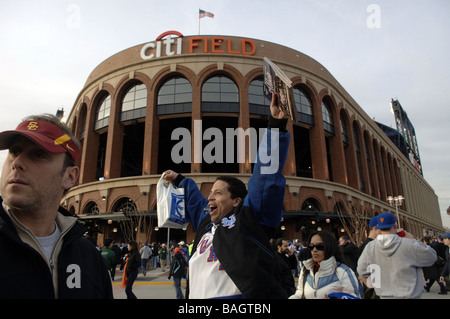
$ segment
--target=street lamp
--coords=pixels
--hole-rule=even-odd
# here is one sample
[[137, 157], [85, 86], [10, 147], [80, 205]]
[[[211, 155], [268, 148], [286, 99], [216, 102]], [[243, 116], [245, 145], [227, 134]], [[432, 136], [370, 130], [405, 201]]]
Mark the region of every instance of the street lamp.
[[395, 197], [391, 196], [388, 196], [387, 200], [391, 206], [394, 206], [395, 203], [396, 214], [397, 216], [398, 227], [401, 228], [400, 220], [398, 210], [398, 206], [401, 206], [405, 198], [401, 195]]

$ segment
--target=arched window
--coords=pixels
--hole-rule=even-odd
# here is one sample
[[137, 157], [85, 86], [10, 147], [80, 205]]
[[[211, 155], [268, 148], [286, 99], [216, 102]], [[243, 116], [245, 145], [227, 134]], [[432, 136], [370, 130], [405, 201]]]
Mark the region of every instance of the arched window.
[[109, 120], [111, 105], [111, 98], [109, 94], [103, 97], [98, 106], [95, 123], [95, 130], [96, 130], [100, 129], [109, 125]]
[[264, 96], [263, 87], [263, 78], [259, 79], [256, 79], [251, 82], [249, 88], [249, 112], [252, 114], [266, 115], [270, 115], [270, 105], [271, 101]]
[[303, 203], [301, 209], [303, 211], [319, 213], [320, 211], [319, 205], [316, 199], [312, 198], [307, 198]]
[[237, 85], [230, 79], [225, 76], [220, 75], [218, 76], [214, 76], [210, 78], [203, 84], [202, 91], [202, 112], [236, 113], [239, 113], [239, 93]]
[[144, 84], [140, 83], [133, 86], [127, 91], [122, 100], [121, 107], [120, 121], [125, 121], [145, 117], [146, 108], [147, 104], [147, 89]]
[[298, 87], [294, 87], [293, 91], [294, 101], [296, 107], [298, 120], [301, 122], [312, 125], [314, 124], [314, 119], [312, 107], [312, 103], [310, 98], [309, 95], [299, 88]]
[[328, 104], [324, 101], [323, 100], [321, 105], [322, 107], [322, 113], [324, 128], [328, 133], [334, 134], [333, 116], [332, 115], [331, 110]]
[[158, 92], [157, 111], [157, 115], [188, 113], [192, 112], [192, 86], [190, 82], [186, 79], [179, 76], [175, 76], [166, 81], [161, 87]]
[[98, 205], [94, 202], [92, 201], [88, 203], [83, 210], [83, 214], [86, 215], [97, 215], [99, 214], [99, 210]]

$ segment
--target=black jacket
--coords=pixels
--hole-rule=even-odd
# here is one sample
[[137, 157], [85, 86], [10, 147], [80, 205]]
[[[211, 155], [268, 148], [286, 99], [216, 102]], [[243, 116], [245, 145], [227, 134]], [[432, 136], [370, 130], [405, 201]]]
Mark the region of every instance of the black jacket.
[[[50, 299], [55, 298], [54, 286], [52, 279], [52, 273], [46, 261], [35, 249], [21, 240], [10, 218], [4, 210], [0, 200], [0, 252], [1, 256], [0, 269], [0, 299], [10, 298], [15, 299]], [[58, 298], [62, 299], [69, 298], [85, 298], [89, 299], [108, 298], [113, 298], [111, 280], [104, 260], [100, 253], [93, 244], [82, 236], [86, 230], [77, 221], [64, 236], [61, 250], [58, 256], [57, 268], [58, 274]], [[59, 212], [67, 216], [71, 215], [60, 206]]]
[[180, 253], [176, 253], [178, 254], [175, 254], [174, 258], [168, 278], [169, 280], [173, 275], [173, 277], [186, 278], [186, 271], [187, 263], [184, 256]]

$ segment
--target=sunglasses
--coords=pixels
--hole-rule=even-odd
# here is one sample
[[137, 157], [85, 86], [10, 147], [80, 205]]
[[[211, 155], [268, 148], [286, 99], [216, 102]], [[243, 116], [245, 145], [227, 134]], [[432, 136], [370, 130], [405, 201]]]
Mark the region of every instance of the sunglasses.
[[322, 251], [326, 248], [325, 247], [324, 243], [319, 243], [317, 244], [310, 244], [309, 243], [308, 248], [311, 252], [315, 248], [320, 251]]

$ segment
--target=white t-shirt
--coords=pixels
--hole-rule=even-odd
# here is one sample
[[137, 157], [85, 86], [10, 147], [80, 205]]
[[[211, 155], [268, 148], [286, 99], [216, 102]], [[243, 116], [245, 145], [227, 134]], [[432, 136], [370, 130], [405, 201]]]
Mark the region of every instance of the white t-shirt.
[[189, 259], [189, 283], [190, 287], [189, 298], [194, 299], [221, 298], [230, 298], [242, 296], [240, 291], [222, 267], [214, 252], [213, 241], [213, 237], [217, 226], [213, 226], [210, 232], [205, 233], [202, 237], [193, 256]]

